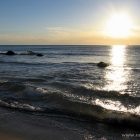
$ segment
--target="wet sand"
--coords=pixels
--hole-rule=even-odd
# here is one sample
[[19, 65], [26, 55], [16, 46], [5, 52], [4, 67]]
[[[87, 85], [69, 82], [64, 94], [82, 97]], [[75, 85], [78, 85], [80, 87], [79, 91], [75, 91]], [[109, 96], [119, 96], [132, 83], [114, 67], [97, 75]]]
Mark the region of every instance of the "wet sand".
[[84, 136], [76, 131], [65, 128], [66, 127], [61, 124], [58, 123], [60, 122], [56, 122], [52, 119], [47, 117], [45, 119], [39, 116], [32, 115], [23, 113], [18, 111], [11, 110], [6, 108], [0, 108], [0, 140], [47, 140], [45, 139], [52, 140], [72, 140], [74, 139], [79, 140], [84, 139]]
[[43, 116], [39, 113], [40, 114], [36, 114], [29, 112], [22, 112], [17, 110], [0, 107], [0, 140], [109, 140], [113, 139], [115, 140], [119, 139], [122, 140], [132, 138], [138, 140], [136, 139], [140, 137], [122, 137], [122, 134], [139, 134], [139, 130], [130, 128], [126, 126], [118, 126], [99, 123], [90, 123], [78, 121], [77, 120], [75, 124], [75, 120], [69, 119], [59, 116], [59, 117], [51, 115], [52, 116]]

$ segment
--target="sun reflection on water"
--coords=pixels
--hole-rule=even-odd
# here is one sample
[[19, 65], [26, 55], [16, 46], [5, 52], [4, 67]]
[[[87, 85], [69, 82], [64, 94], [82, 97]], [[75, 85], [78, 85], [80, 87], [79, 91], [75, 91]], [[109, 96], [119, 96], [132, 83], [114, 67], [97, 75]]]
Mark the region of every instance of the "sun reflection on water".
[[114, 45], [112, 48], [111, 54], [112, 58], [111, 61], [113, 65], [121, 65], [121, 67], [124, 63], [125, 59], [125, 46], [123, 45]]
[[110, 68], [112, 68], [108, 70], [105, 76], [106, 80], [106, 84], [104, 88], [104, 89], [109, 91], [111, 90], [118, 91], [122, 91], [122, 92], [126, 89], [126, 85], [124, 84], [126, 80], [126, 74], [124, 70], [125, 54], [125, 46], [121, 45], [114, 45], [112, 48], [111, 53], [110, 51], [111, 55], [110, 54], [111, 58], [111, 64]]

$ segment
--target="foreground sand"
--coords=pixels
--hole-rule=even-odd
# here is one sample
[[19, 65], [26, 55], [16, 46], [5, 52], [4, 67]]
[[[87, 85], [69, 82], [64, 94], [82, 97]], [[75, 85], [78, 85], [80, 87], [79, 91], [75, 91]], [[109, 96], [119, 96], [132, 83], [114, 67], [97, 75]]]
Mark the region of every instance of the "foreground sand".
[[[122, 134], [139, 134], [139, 130], [130, 128], [125, 126], [120, 126], [110, 125], [99, 123], [87, 123], [86, 121], [85, 126], [81, 121], [77, 121], [76, 123], [71, 119], [64, 118], [64, 116], [52, 116], [54, 115], [48, 116], [43, 116], [40, 114], [34, 114], [30, 112], [26, 112], [0, 107], [0, 140], [109, 140], [113, 139], [116, 140], [120, 139], [121, 140], [128, 139], [130, 140], [131, 138], [136, 140], [140, 137], [122, 137]], [[82, 126], [82, 130], [81, 128], [80, 126]], [[87, 130], [87, 128], [91, 128]]]
[[8, 133], [4, 132], [0, 132], [0, 140], [25, 140], [25, 139], [18, 137], [14, 135], [10, 134], [7, 132]]
[[76, 131], [77, 130], [71, 130], [66, 128], [61, 124], [52, 119], [47, 117], [42, 119], [40, 116], [31, 115], [26, 113], [21, 113], [21, 112], [8, 109], [4, 108], [0, 108], [0, 140], [67, 140], [75, 140], [73, 139], [79, 140], [84, 139], [84, 136]]

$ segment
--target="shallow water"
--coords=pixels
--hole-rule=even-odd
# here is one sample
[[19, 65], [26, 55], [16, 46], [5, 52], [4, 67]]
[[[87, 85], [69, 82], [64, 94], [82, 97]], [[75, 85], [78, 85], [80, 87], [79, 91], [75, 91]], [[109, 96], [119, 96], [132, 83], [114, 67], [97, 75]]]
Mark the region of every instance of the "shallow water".
[[[140, 51], [140, 46], [0, 46], [0, 105], [5, 107], [17, 109], [23, 111], [28, 111], [45, 116], [49, 115], [60, 116], [81, 120], [86, 120], [103, 124], [114, 124], [139, 128], [140, 126], [140, 77], [140, 59], [139, 55]], [[107, 68], [101, 68], [97, 67], [97, 63], [101, 61], [111, 64]], [[37, 53], [43, 53], [42, 58], [35, 55], [27, 55], [25, 51], [30, 51]], [[16, 55], [12, 56], [4, 55], [9, 50], [15, 51]]]

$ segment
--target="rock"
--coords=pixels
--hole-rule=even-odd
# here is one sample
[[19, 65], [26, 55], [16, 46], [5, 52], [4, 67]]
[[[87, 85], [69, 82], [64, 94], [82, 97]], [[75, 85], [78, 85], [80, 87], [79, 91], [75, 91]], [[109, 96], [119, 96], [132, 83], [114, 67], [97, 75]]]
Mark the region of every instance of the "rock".
[[31, 51], [27, 51], [28, 56], [29, 55], [31, 55], [35, 54], [35, 53]]
[[14, 52], [10, 50], [10, 51], [7, 52], [6, 55], [15, 55], [15, 53]]
[[104, 62], [100, 62], [96, 65], [99, 67], [103, 67], [102, 68], [109, 66], [109, 64]]
[[43, 56], [43, 54], [37, 54], [37, 56]]

